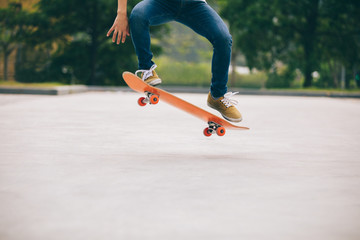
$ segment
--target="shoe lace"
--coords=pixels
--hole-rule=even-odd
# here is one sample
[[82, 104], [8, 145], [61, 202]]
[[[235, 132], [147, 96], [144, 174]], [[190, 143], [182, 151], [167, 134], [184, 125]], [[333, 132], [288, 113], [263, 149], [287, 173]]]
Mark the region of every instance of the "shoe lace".
[[147, 79], [152, 76], [153, 76], [153, 70], [158, 66], [155, 64], [148, 70], [138, 70], [135, 72], [135, 76], [136, 74], [138, 77], [138, 73], [142, 73], [143, 75], [142, 74], [142, 79], [143, 81]]
[[238, 101], [230, 98], [237, 94], [240, 92], [229, 92], [225, 94], [223, 99], [221, 101], [226, 107], [227, 108], [231, 107], [231, 106], [239, 104], [238, 103]]

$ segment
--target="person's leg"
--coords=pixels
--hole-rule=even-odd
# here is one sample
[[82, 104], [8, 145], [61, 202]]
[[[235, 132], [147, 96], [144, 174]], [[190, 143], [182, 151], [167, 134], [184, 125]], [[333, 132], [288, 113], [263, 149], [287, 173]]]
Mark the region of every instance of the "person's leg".
[[176, 7], [175, 5], [176, 1], [170, 0], [162, 1], [164, 0], [144, 0], [139, 3], [134, 7], [132, 11], [129, 19], [130, 27], [130, 32], [133, 43], [138, 59], [139, 65], [139, 69], [146, 70], [150, 69], [155, 63], [152, 61], [153, 55], [150, 48], [151, 43], [150, 32], [149, 27], [162, 24], [167, 22], [173, 20], [176, 13]]
[[221, 18], [207, 3], [200, 1], [183, 1], [187, 2], [180, 13], [175, 20], [184, 24], [194, 30], [194, 31], [208, 39], [213, 45], [212, 73], [211, 88], [211, 94], [215, 99], [224, 96], [227, 91], [228, 74], [231, 56], [232, 38], [227, 27]]
[[232, 38], [226, 25], [217, 13], [205, 2], [192, 0], [192, 1], [183, 0], [183, 5], [180, 13], [175, 20], [188, 26], [196, 32], [209, 40], [213, 46], [212, 75], [211, 88], [208, 97], [207, 104], [221, 113], [224, 118], [230, 121], [238, 122], [242, 120], [242, 116], [235, 106], [238, 102], [230, 98], [237, 93], [227, 93], [228, 72], [230, 63], [231, 56]]

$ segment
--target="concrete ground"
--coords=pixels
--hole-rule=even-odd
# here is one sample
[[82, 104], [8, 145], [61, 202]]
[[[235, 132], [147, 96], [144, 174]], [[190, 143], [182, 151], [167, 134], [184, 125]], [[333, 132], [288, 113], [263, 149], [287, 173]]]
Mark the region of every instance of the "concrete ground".
[[[197, 119], [161, 102], [157, 106], [137, 107], [138, 94], [128, 92], [90, 93], [60, 96], [0, 95], [0, 240], [84, 240], [110, 239], [191, 240], [233, 239], [260, 240], [276, 239], [359, 240], [360, 234], [360, 100], [346, 99], [257, 96], [238, 96], [239, 108], [244, 116], [243, 126], [251, 127], [251, 131], [228, 131], [224, 137], [213, 136], [208, 139], [201, 134], [206, 124]], [[201, 107], [205, 107], [206, 94], [177, 94], [181, 97]]]

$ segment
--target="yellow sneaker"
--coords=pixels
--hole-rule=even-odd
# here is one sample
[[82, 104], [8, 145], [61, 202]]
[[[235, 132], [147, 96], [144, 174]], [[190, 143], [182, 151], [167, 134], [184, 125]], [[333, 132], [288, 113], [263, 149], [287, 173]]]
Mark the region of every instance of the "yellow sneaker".
[[161, 79], [160, 79], [155, 71], [155, 68], [158, 66], [155, 64], [148, 70], [139, 70], [135, 72], [135, 76], [136, 74], [138, 77], [138, 73], [141, 73], [141, 77], [143, 81], [152, 86], [155, 86], [161, 84]]
[[238, 122], [242, 121], [242, 116], [238, 110], [234, 105], [238, 103], [236, 100], [230, 99], [230, 98], [239, 92], [231, 93], [233, 92], [229, 92], [224, 95], [224, 96], [217, 99], [214, 99], [211, 94], [212, 93], [209, 93], [207, 103], [208, 106], [220, 112], [225, 119], [234, 122]]

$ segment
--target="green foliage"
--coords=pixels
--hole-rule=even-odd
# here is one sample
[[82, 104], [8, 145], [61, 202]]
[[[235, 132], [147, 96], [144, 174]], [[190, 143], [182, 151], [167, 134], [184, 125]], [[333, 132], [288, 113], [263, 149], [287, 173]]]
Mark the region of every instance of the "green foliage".
[[268, 79], [266, 82], [266, 88], [289, 88], [291, 84], [291, 81], [294, 77], [292, 73], [288, 72], [282, 75], [275, 72], [268, 74]]
[[[306, 0], [300, 1], [276, 0], [214, 0], [208, 2], [221, 8], [221, 14], [228, 20], [233, 38], [233, 46], [245, 55], [247, 65], [251, 68], [256, 68], [263, 73], [237, 76], [233, 86], [258, 88], [263, 86], [281, 88], [290, 87], [303, 82], [304, 86], [331, 87], [340, 87], [340, 73], [343, 65], [346, 70], [346, 87], [355, 86], [355, 76], [360, 67], [360, 1], [356, 0], [339, 1], [335, 0]], [[115, 45], [106, 37], [106, 33], [112, 24], [116, 14], [117, 2], [113, 0], [91, 0], [87, 1], [77, 0], [68, 1], [58, 0], [40, 0], [35, 12], [23, 11], [20, 4], [10, 4], [9, 7], [0, 9], [0, 51], [4, 59], [5, 69], [8, 55], [16, 49], [16, 79], [23, 82], [35, 82], [56, 81], [64, 83], [74, 82], [83, 84], [104, 85], [123, 85], [121, 74], [124, 70], [133, 71], [137, 70], [136, 57], [129, 38], [125, 45]], [[164, 53], [172, 58], [160, 58], [157, 63], [162, 76], [168, 84], [185, 85], [209, 86], [211, 78], [210, 64], [211, 47], [207, 41], [199, 38], [194, 45], [193, 35], [182, 36], [176, 27], [171, 32], [168, 25], [164, 27], [152, 28], [153, 50], [157, 56], [164, 47]], [[139, 0], [128, 2], [129, 12]], [[303, 81], [296, 80], [298, 68], [302, 74]], [[316, 70], [321, 77], [313, 79], [311, 74]], [[285, 68], [277, 68], [279, 61]], [[207, 63], [195, 64], [205, 59]], [[173, 37], [166, 37], [169, 32]], [[266, 85], [263, 79], [267, 79]]]
[[56, 82], [37, 83], [21, 83], [14, 81], [0, 81], [0, 86], [11, 87], [35, 87], [46, 88], [53, 87], [64, 86], [63, 84]]
[[295, 79], [296, 75], [296, 73], [294, 69], [290, 66], [289, 65], [285, 66], [280, 65], [273, 68], [272, 71], [267, 73], [268, 78], [265, 84], [266, 88], [290, 88]]
[[[231, 88], [243, 88], [260, 89], [264, 87], [265, 83], [267, 80], [267, 75], [263, 72], [254, 72], [256, 73], [244, 74], [240, 74], [236, 73], [235, 81], [230, 83], [229, 86]], [[232, 77], [231, 75], [230, 80]]]
[[212, 57], [212, 47], [210, 43], [206, 38], [202, 37], [193, 31], [189, 28], [176, 22], [168, 23], [169, 30], [164, 38], [160, 42], [163, 47], [164, 51], [163, 53], [168, 57], [172, 58], [176, 61], [185, 62], [201, 62], [205, 61], [210, 62]]
[[[160, 57], [155, 60], [158, 66], [157, 71], [159, 75], [163, 81], [162, 85], [167, 86], [185, 86], [206, 87], [210, 87], [211, 81], [211, 63], [198, 63], [183, 61], [175, 61], [167, 57]], [[256, 72], [248, 75], [244, 75], [236, 74], [235, 82], [229, 84], [229, 88], [250, 88], [259, 89], [263, 87], [265, 82], [267, 78], [266, 74], [262, 72]]]
[[[125, 44], [117, 45], [111, 42], [111, 38], [106, 38], [106, 33], [111, 26], [116, 16], [117, 2], [112, 0], [91, 0], [87, 1], [77, 0], [68, 1], [56, 0], [40, 0], [37, 6], [37, 10], [28, 21], [34, 25], [33, 31], [29, 32], [24, 38], [20, 40], [21, 46], [18, 50], [18, 54], [20, 61], [17, 62], [16, 75], [17, 80], [23, 82], [39, 82], [52, 80], [64, 83], [75, 82], [79, 84], [98, 85], [119, 85], [124, 84], [121, 77], [122, 71], [135, 71], [137, 68], [137, 62], [134, 50], [129, 37]], [[135, 4], [141, 0], [128, 2], [129, 12]], [[160, 52], [161, 48], [159, 46], [153, 45], [154, 52]], [[156, 35], [160, 28], [154, 28], [152, 32]]]
[[[40, 14], [44, 17], [44, 21], [49, 23], [47, 28], [39, 28], [36, 33], [40, 42], [45, 42], [50, 41], [56, 43], [56, 48], [51, 57], [49, 66], [43, 73], [50, 79], [63, 82], [69, 81], [75, 76], [77, 83], [93, 85], [119, 85], [121, 82], [121, 73], [126, 70], [135, 70], [136, 66], [135, 53], [129, 42], [125, 45], [118, 46], [112, 43], [110, 39], [106, 37], [106, 33], [112, 24], [115, 17], [118, 2], [110, 0], [104, 0], [100, 1], [94, 0], [85, 1], [77, 0], [70, 1], [52, 0], [41, 0], [38, 5]], [[69, 69], [69, 71], [64, 73], [63, 68]]]
[[[278, 61], [288, 65], [290, 73], [299, 68], [305, 77], [304, 87], [312, 86], [312, 73], [316, 71], [324, 73], [325, 69], [320, 69], [331, 60], [347, 67], [348, 72], [359, 68], [360, 62], [360, 15], [360, 2], [356, 0], [339, 1], [333, 0], [307, 0], [299, 1], [277, 0], [230, 0], [222, 2], [222, 15], [229, 20], [230, 28], [235, 40], [234, 44], [245, 56], [249, 67], [272, 72], [269, 77], [270, 85], [278, 81], [280, 86], [290, 85], [277, 73], [272, 71]], [[328, 71], [338, 71], [329, 65]]]
[[34, 31], [34, 16], [35, 15], [21, 9], [21, 4], [12, 3], [6, 8], [0, 8], [0, 51], [3, 55], [4, 71], [4, 75], [3, 77], [6, 81], [8, 77], [7, 75], [8, 65], [8, 59], [10, 55], [16, 48], [16, 47], [21, 46], [21, 42], [25, 41], [26, 37]]
[[196, 63], [186, 62], [172, 61], [171, 59], [164, 57], [159, 58], [154, 60], [158, 66], [157, 71], [159, 75], [163, 81], [163, 85], [188, 86], [209, 87], [211, 82], [211, 68], [210, 64], [204, 63]]

